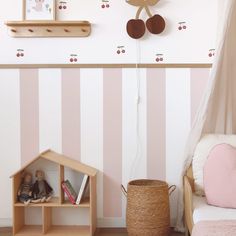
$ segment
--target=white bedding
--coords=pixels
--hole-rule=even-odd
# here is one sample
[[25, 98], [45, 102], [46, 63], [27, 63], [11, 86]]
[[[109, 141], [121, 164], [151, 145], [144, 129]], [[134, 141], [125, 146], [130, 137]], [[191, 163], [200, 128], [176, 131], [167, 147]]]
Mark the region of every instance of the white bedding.
[[193, 218], [194, 224], [195, 224], [201, 221], [211, 221], [216, 220], [214, 221], [221, 220], [236, 220], [236, 209], [232, 209], [222, 208], [211, 206], [207, 204], [206, 199], [205, 197], [202, 197], [194, 195], [193, 198], [193, 207], [194, 211], [193, 214]]

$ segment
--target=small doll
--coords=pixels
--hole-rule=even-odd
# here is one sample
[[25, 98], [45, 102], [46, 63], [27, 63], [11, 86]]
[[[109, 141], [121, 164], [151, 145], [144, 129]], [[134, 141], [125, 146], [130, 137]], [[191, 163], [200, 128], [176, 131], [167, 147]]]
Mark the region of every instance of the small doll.
[[24, 173], [23, 176], [22, 182], [18, 191], [17, 197], [18, 195], [18, 200], [26, 205], [27, 205], [31, 202], [35, 203], [39, 202], [37, 200], [33, 200], [33, 189], [32, 178], [32, 174], [28, 172], [26, 173]]
[[43, 171], [39, 170], [37, 170], [35, 176], [37, 180], [36, 181], [34, 184], [33, 189], [33, 193], [34, 199], [39, 200], [42, 202], [49, 202], [52, 197], [53, 191], [52, 187], [51, 187], [45, 179], [45, 175]]

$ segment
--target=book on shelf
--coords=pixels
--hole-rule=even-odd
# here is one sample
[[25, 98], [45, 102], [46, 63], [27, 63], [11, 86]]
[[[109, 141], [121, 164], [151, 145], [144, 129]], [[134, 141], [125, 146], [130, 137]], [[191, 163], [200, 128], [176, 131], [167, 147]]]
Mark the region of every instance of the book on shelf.
[[67, 196], [69, 200], [72, 204], [76, 204], [77, 195], [71, 184], [69, 180], [65, 180], [67, 181], [62, 182], [62, 187]]
[[80, 204], [82, 199], [85, 194], [89, 181], [89, 177], [88, 175], [84, 175], [80, 189], [78, 195], [76, 202], [77, 206], [78, 205]]

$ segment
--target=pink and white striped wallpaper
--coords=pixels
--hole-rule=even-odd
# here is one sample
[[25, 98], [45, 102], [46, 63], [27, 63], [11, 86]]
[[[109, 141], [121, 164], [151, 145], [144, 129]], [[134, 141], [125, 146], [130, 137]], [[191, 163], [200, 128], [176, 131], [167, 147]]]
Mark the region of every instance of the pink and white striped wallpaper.
[[[120, 183], [126, 185], [132, 178], [150, 178], [166, 180], [170, 184], [178, 183], [184, 145], [202, 95], [209, 77], [209, 69], [191, 69], [187, 68], [177, 69], [171, 69], [110, 69], [12, 69], [0, 70], [0, 139], [1, 163], [5, 163], [0, 169], [4, 168], [4, 173], [0, 170], [0, 177], [8, 194], [11, 190], [9, 177], [12, 172], [44, 150], [50, 148], [95, 167], [100, 170], [98, 178], [98, 213], [99, 225], [107, 227], [112, 226], [119, 227], [125, 225], [125, 206], [126, 202], [120, 190]], [[6, 209], [0, 212], [0, 218], [11, 218], [10, 200], [5, 196], [0, 203], [0, 209]], [[172, 221], [175, 219], [176, 205], [176, 195], [171, 198]]]

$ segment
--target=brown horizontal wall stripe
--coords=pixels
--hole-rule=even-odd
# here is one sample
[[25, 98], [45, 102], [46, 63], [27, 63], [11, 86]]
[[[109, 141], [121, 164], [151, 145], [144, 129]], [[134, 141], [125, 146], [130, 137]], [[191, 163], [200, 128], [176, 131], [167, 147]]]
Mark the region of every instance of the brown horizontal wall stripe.
[[31, 68], [137, 68], [135, 67], [142, 68], [211, 68], [213, 64], [190, 64], [187, 63], [183, 64], [134, 64], [0, 64], [0, 69], [12, 69]]

